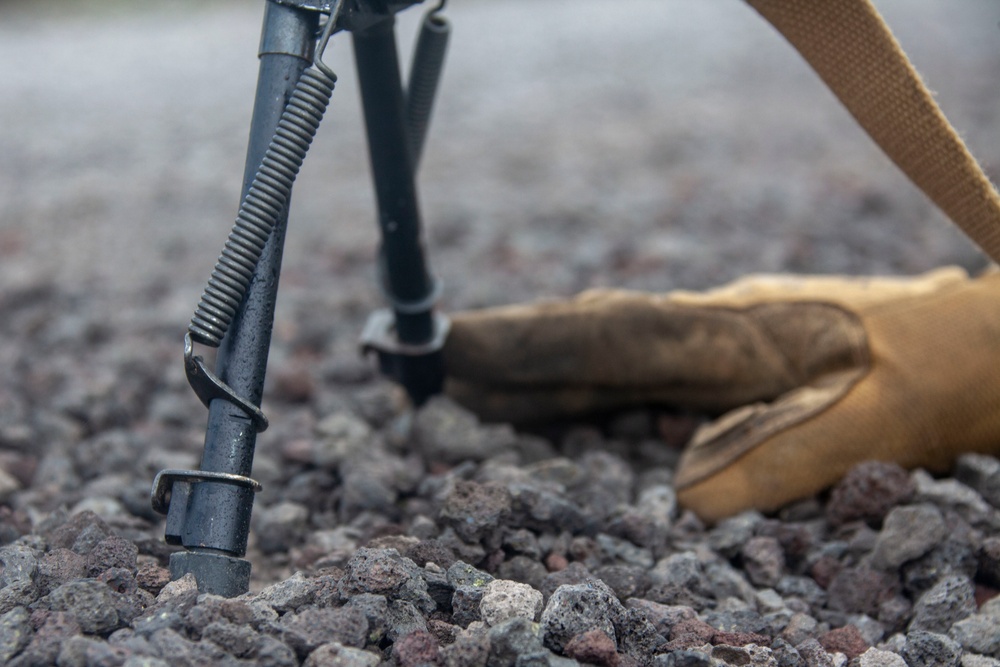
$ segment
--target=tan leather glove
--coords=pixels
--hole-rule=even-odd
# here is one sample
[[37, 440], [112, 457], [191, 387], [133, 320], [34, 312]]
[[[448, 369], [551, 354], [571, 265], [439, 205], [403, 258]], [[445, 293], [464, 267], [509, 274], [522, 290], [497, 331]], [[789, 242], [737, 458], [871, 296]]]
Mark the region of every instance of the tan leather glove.
[[1000, 452], [1000, 273], [971, 279], [960, 269], [951, 267], [913, 279], [767, 276], [750, 277], [706, 293], [678, 292], [661, 295], [605, 290], [587, 292], [573, 300], [497, 308], [455, 316], [445, 349], [449, 393], [486, 419], [520, 422], [647, 403], [689, 408], [723, 415], [697, 431], [679, 465], [676, 480], [680, 501], [710, 522], [752, 507], [768, 511], [831, 486], [857, 462], [871, 458], [943, 471], [963, 452]]

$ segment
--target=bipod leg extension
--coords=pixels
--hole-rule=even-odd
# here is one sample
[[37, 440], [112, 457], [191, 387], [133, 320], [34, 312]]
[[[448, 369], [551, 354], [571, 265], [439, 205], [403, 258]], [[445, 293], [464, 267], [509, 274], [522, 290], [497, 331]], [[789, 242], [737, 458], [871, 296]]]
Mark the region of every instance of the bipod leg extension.
[[377, 352], [382, 372], [400, 383], [417, 406], [442, 390], [444, 372], [441, 350], [448, 328], [448, 320], [434, 309], [440, 290], [439, 285], [429, 272], [421, 235], [421, 224], [415, 180], [415, 169], [423, 139], [411, 137], [412, 111], [408, 114], [399, 68], [393, 16], [389, 16], [352, 33], [382, 240], [378, 258], [381, 287], [392, 308], [372, 313], [362, 335], [363, 350]]
[[[266, 1], [258, 82], [250, 133], [242, 200], [235, 224], [185, 337], [185, 369], [193, 389], [209, 410], [204, 451], [199, 470], [163, 470], [157, 475], [152, 492], [153, 508], [166, 515], [165, 541], [186, 548], [170, 557], [170, 575], [175, 579], [192, 572], [200, 591], [230, 597], [244, 593], [249, 589], [250, 564], [245, 557], [254, 494], [261, 486], [250, 477], [257, 434], [266, 428], [267, 420], [259, 409], [271, 336], [291, 187], [332, 94], [335, 76], [320, 60], [335, 23], [337, 10], [333, 10], [317, 47], [319, 13]], [[201, 357], [194, 355], [194, 343], [218, 348], [214, 374]]]

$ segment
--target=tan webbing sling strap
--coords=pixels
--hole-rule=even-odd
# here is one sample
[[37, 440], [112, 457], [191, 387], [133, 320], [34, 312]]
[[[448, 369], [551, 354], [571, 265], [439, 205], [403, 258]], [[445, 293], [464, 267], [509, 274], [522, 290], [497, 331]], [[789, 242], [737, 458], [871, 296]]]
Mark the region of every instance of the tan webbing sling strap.
[[746, 0], [749, 4], [774, 25], [803, 56], [879, 146], [930, 199], [995, 261], [1000, 262], [1000, 195], [945, 117], [883, 20], [869, 0]]

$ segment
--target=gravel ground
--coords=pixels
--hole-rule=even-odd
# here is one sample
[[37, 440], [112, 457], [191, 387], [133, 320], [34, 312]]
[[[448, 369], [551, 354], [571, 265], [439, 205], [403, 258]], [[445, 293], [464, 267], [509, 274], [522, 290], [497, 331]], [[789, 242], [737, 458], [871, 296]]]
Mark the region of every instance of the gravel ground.
[[[329, 59], [342, 76], [334, 101], [296, 187], [265, 404], [272, 426], [259, 440], [253, 475], [262, 482], [248, 557], [255, 563], [251, 594], [234, 600], [199, 595], [189, 579], [168, 583], [162, 520], [149, 509], [148, 488], [158, 469], [197, 466], [206, 414], [182, 377], [180, 338], [235, 213], [255, 74], [261, 4], [232, 1], [91, 7], [0, 2], [0, 563], [0, 663], [14, 665], [564, 665], [1000, 665], [1000, 461], [967, 455], [949, 478], [868, 463], [830, 492], [767, 516], [750, 512], [711, 527], [677, 507], [671, 481], [679, 449], [648, 412], [630, 412], [600, 425], [576, 424], [544, 437], [480, 422], [443, 398], [415, 413], [355, 353], [362, 322], [380, 303], [374, 284], [375, 224], [349, 44], [339, 39]], [[652, 290], [707, 287], [752, 271], [913, 273], [951, 262], [978, 268], [983, 259], [884, 159], [781, 39], [740, 2], [623, 0], [610, 12], [597, 0], [455, 0], [448, 6], [456, 36], [420, 177], [428, 245], [448, 310], [512, 302], [610, 284]], [[876, 2], [995, 181], [1000, 177], [1000, 13], [994, 0]], [[406, 53], [418, 12], [401, 20]]]

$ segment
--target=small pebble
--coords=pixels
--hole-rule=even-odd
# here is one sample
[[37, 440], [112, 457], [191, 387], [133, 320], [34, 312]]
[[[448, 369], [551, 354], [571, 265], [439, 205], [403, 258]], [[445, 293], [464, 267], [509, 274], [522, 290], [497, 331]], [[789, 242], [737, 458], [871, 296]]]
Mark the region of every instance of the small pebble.
[[783, 575], [785, 566], [785, 556], [780, 544], [775, 538], [758, 536], [752, 538], [745, 543], [741, 551], [747, 575], [752, 583], [761, 587], [769, 587], [777, 585]]
[[104, 583], [91, 579], [79, 579], [62, 584], [49, 594], [49, 605], [52, 610], [65, 612], [73, 616], [83, 631], [92, 634], [104, 634], [116, 629], [121, 623], [111, 591]]
[[918, 630], [908, 632], [901, 654], [909, 667], [958, 667], [963, 653], [963, 647], [953, 639], [946, 635]]
[[495, 580], [486, 585], [480, 604], [480, 614], [482, 619], [489, 627], [514, 617], [522, 617], [531, 620], [536, 620], [543, 607], [543, 597], [541, 592], [527, 585], [512, 581], [502, 580]]
[[870, 648], [857, 658], [857, 667], [909, 667], [906, 662], [899, 654], [875, 648]]
[[896, 570], [904, 563], [924, 555], [944, 539], [948, 533], [948, 529], [939, 510], [931, 505], [913, 505], [893, 508], [885, 518], [883, 527], [875, 543], [872, 555], [872, 561], [875, 566], [888, 570]]
[[832, 525], [841, 525], [857, 520], [865, 520], [875, 524], [880, 522], [891, 509], [909, 499], [915, 491], [915, 487], [908, 474], [898, 464], [876, 461], [871, 461], [856, 465], [833, 487], [825, 513]]
[[954, 575], [944, 578], [917, 601], [913, 609], [913, 619], [909, 625], [909, 631], [924, 630], [930, 632], [947, 633], [954, 623], [958, 622], [974, 613], [976, 608], [972, 583], [966, 576]]
[[870, 646], [857, 628], [852, 625], [848, 625], [831, 630], [821, 635], [816, 640], [830, 653], [839, 652], [845, 654], [850, 659], [858, 656], [865, 652]]
[[542, 613], [541, 621], [546, 646], [558, 651], [563, 649], [572, 638], [590, 630], [598, 630], [605, 633], [608, 637], [617, 638], [615, 624], [620, 622], [624, 615], [624, 608], [607, 586], [599, 582], [560, 586], [553, 594]]
[[961, 455], [956, 463], [954, 473], [955, 479], [965, 484], [973, 489], [995, 508], [1000, 508], [1000, 461], [996, 457], [973, 453], [968, 453]]
[[1000, 620], [981, 613], [971, 615], [952, 624], [948, 631], [948, 635], [959, 643], [966, 651], [1000, 658]]

